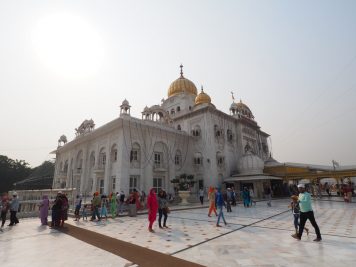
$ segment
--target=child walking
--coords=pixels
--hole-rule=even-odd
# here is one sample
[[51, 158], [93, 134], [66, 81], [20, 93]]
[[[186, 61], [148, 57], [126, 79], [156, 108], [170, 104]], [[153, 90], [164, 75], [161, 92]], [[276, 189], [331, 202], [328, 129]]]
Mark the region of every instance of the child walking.
[[[298, 196], [294, 195], [292, 196], [291, 197], [292, 201], [289, 206], [292, 210], [292, 211], [294, 218], [295, 234], [298, 234], [298, 229], [300, 224], [299, 223], [300, 213], [300, 209], [298, 200]], [[305, 227], [304, 229], [306, 232], [308, 236], [309, 233], [309, 229]]]
[[105, 218], [107, 221], [107, 211], [108, 201], [105, 195], [102, 200], [102, 204], [100, 218], [106, 217]]
[[84, 217], [87, 222], [87, 207], [88, 209], [87, 204], [85, 204], [83, 205], [82, 214], [83, 220], [84, 222]]

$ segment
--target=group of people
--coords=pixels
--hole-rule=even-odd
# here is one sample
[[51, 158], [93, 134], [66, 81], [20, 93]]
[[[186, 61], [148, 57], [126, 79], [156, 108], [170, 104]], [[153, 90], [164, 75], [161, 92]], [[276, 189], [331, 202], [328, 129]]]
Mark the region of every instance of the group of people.
[[[64, 223], [68, 218], [68, 214], [69, 204], [68, 200], [67, 195], [59, 191], [53, 203], [52, 208], [52, 213], [51, 215], [52, 219], [51, 223], [51, 227], [55, 228], [58, 227], [63, 227]], [[46, 226], [48, 212], [47, 214], [46, 215], [46, 210], [48, 211], [47, 204], [49, 205], [49, 201], [47, 202], [48, 196], [44, 195], [42, 203], [41, 202], [40, 206], [41, 223]]]
[[[157, 211], [159, 215], [159, 229], [168, 228], [167, 223], [168, 214], [170, 211], [168, 206], [168, 202], [167, 195], [166, 191], [162, 189], [159, 192], [157, 197], [154, 187], [153, 189], [152, 187], [147, 198], [148, 219], [149, 223], [148, 230], [149, 232], [154, 233], [153, 225], [156, 220], [157, 216]], [[163, 225], [162, 222], [162, 216], [163, 218]]]
[[[137, 209], [142, 209], [145, 202], [146, 204], [146, 197], [144, 193], [140, 195], [137, 190], [133, 190], [126, 200], [124, 191], [112, 193], [108, 196], [104, 195], [100, 196], [98, 192], [95, 192], [91, 201], [91, 220], [106, 218], [107, 220], [109, 210], [113, 219], [118, 214], [122, 213], [124, 204], [135, 204]], [[291, 202], [289, 206], [292, 210], [295, 232], [291, 237], [300, 240], [304, 231], [309, 235], [309, 229], [304, 226], [308, 219], [314, 228], [317, 236], [314, 240], [318, 242], [322, 240], [319, 228], [315, 220], [311, 202], [311, 195], [306, 189], [304, 183], [297, 186], [298, 192], [291, 196]], [[152, 188], [147, 197], [148, 221], [148, 232], [154, 232], [153, 225], [157, 218], [157, 212], [159, 229], [168, 228], [167, 221], [169, 212], [170, 212], [168, 205], [169, 200], [166, 191], [161, 188], [156, 195], [156, 189]], [[48, 225], [47, 219], [49, 210], [52, 209], [52, 218], [51, 227], [62, 227], [64, 223], [68, 218], [68, 213], [69, 205], [67, 195], [59, 191], [51, 208], [49, 199], [47, 195], [43, 195], [42, 200], [39, 205], [40, 217], [42, 225]], [[208, 217], [213, 213], [217, 216], [216, 226], [219, 228], [221, 219], [227, 226], [223, 210], [226, 206], [227, 212], [231, 212], [231, 206], [236, 206], [236, 194], [234, 188], [228, 188], [224, 192], [219, 188], [210, 187], [208, 193], [209, 206]], [[1, 228], [1, 232], [5, 223], [7, 214], [10, 209], [10, 226], [16, 225], [19, 221], [16, 215], [19, 208], [19, 200], [16, 192], [12, 192], [12, 199], [5, 193], [1, 199], [1, 217], [2, 221]], [[84, 204], [81, 196], [77, 195], [75, 202], [75, 220], [78, 221], [81, 217], [87, 219], [88, 210], [89, 204]], [[253, 199], [253, 192], [246, 187], [244, 187], [241, 193], [242, 199], [245, 207], [249, 207], [255, 202]], [[265, 195], [272, 193], [265, 188]], [[267, 197], [267, 206], [270, 202], [270, 198]]]
[[0, 231], [2, 231], [5, 224], [8, 212], [9, 210], [10, 212], [10, 224], [7, 226], [12, 226], [16, 225], [20, 222], [19, 221], [16, 215], [19, 209], [19, 202], [18, 197], [16, 192], [12, 192], [12, 198], [9, 197], [8, 194], [4, 194], [1, 199], [1, 208], [0, 206], [1, 212], [1, 226]]
[[305, 184], [298, 184], [298, 188], [299, 194], [298, 196], [295, 195], [291, 196], [292, 201], [289, 207], [292, 209], [294, 219], [295, 233], [291, 236], [300, 241], [304, 230], [305, 230], [308, 236], [309, 233], [309, 229], [305, 227], [306, 221], [309, 220], [315, 230], [316, 235], [317, 237], [313, 240], [319, 243], [322, 239], [320, 231], [315, 219], [314, 214], [311, 203], [311, 194], [305, 190]]

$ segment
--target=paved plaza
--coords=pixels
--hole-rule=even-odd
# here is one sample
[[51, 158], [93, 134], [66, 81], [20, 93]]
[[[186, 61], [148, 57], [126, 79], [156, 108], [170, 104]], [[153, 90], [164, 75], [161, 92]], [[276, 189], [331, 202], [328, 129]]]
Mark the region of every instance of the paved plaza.
[[[156, 233], [148, 233], [147, 228], [147, 215], [140, 215], [136, 217], [122, 217], [95, 222], [85, 221], [76, 222], [70, 218], [67, 222], [71, 225], [92, 231], [152, 250], [206, 266], [321, 266], [356, 266], [356, 204], [337, 201], [321, 200], [313, 201], [315, 216], [321, 230], [323, 240], [319, 243], [313, 242], [315, 236], [313, 227], [307, 221], [307, 225], [311, 230], [309, 236], [303, 235], [301, 242], [290, 237], [294, 230], [292, 214], [288, 207], [289, 199], [272, 200], [272, 207], [267, 207], [266, 202], [258, 202], [256, 206], [245, 208], [240, 204], [233, 208], [233, 212], [224, 214], [229, 225], [217, 228], [215, 215], [207, 217], [207, 208], [201, 208], [181, 210], [174, 210], [169, 214], [168, 223], [169, 229], [165, 230], [161, 229], [155, 224]], [[137, 266], [133, 259], [126, 259], [61, 232], [40, 225], [39, 219], [22, 219], [20, 224], [12, 228], [7, 227], [0, 234], [0, 252], [1, 266], [64, 266], [68, 264], [78, 266], [96, 266], [100, 264], [106, 266]]]

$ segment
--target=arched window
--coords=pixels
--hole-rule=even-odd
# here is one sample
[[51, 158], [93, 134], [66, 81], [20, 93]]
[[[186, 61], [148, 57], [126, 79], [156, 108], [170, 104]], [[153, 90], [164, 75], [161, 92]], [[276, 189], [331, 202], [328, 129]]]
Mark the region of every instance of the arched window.
[[220, 128], [219, 129], [218, 125], [214, 125], [215, 138], [216, 136], [217, 138], [222, 136], [222, 132]]
[[192, 135], [196, 137], [202, 136], [201, 135], [201, 129], [199, 125], [195, 125], [192, 131]]
[[194, 165], [199, 166], [203, 164], [203, 160], [202, 155], [200, 152], [198, 152], [194, 154], [194, 159], [193, 161]]
[[82, 169], [83, 159], [83, 152], [81, 151], [79, 151], [77, 155], [76, 162], [75, 171], [78, 173], [80, 173]]
[[182, 160], [181, 151], [179, 150], [177, 150], [175, 156], [175, 163], [176, 167], [180, 167], [182, 164]]
[[177, 127], [178, 130], [181, 130], [181, 126], [179, 124]]
[[106, 154], [104, 146], [103, 149], [102, 147], [99, 153], [99, 158], [98, 165], [99, 169], [104, 169], [106, 164]]
[[174, 115], [175, 114], [175, 110], [172, 108], [170, 112], [171, 115]]
[[93, 150], [90, 155], [90, 168], [93, 168], [95, 165], [95, 153]]
[[224, 165], [224, 157], [222, 153], [218, 151], [216, 155], [217, 159], [217, 164], [220, 168], [221, 167]]
[[130, 159], [131, 167], [135, 168], [139, 168], [140, 166], [140, 145], [138, 143], [134, 143], [132, 146], [132, 148], [130, 154]]
[[232, 130], [228, 129], [227, 132], [227, 137], [228, 141], [233, 141], [233, 137]]
[[60, 162], [58, 172], [59, 173], [63, 171], [63, 162]]
[[117, 145], [115, 144], [113, 144], [111, 148], [111, 154], [110, 152], [111, 158], [111, 162], [116, 162], [118, 158], [118, 152]]
[[180, 112], [181, 110], [180, 106], [177, 106], [177, 112]]
[[66, 160], [64, 165], [63, 172], [66, 173], [68, 172], [68, 160]]

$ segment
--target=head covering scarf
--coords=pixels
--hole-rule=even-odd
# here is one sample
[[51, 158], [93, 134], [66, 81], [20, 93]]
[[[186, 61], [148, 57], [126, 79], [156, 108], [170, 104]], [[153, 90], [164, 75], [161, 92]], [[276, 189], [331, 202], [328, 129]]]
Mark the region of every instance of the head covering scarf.
[[156, 220], [156, 217], [158, 209], [158, 203], [156, 195], [155, 190], [153, 187], [150, 191], [150, 192], [147, 199], [147, 207], [149, 211], [148, 214], [148, 218], [150, 222], [152, 222]]

